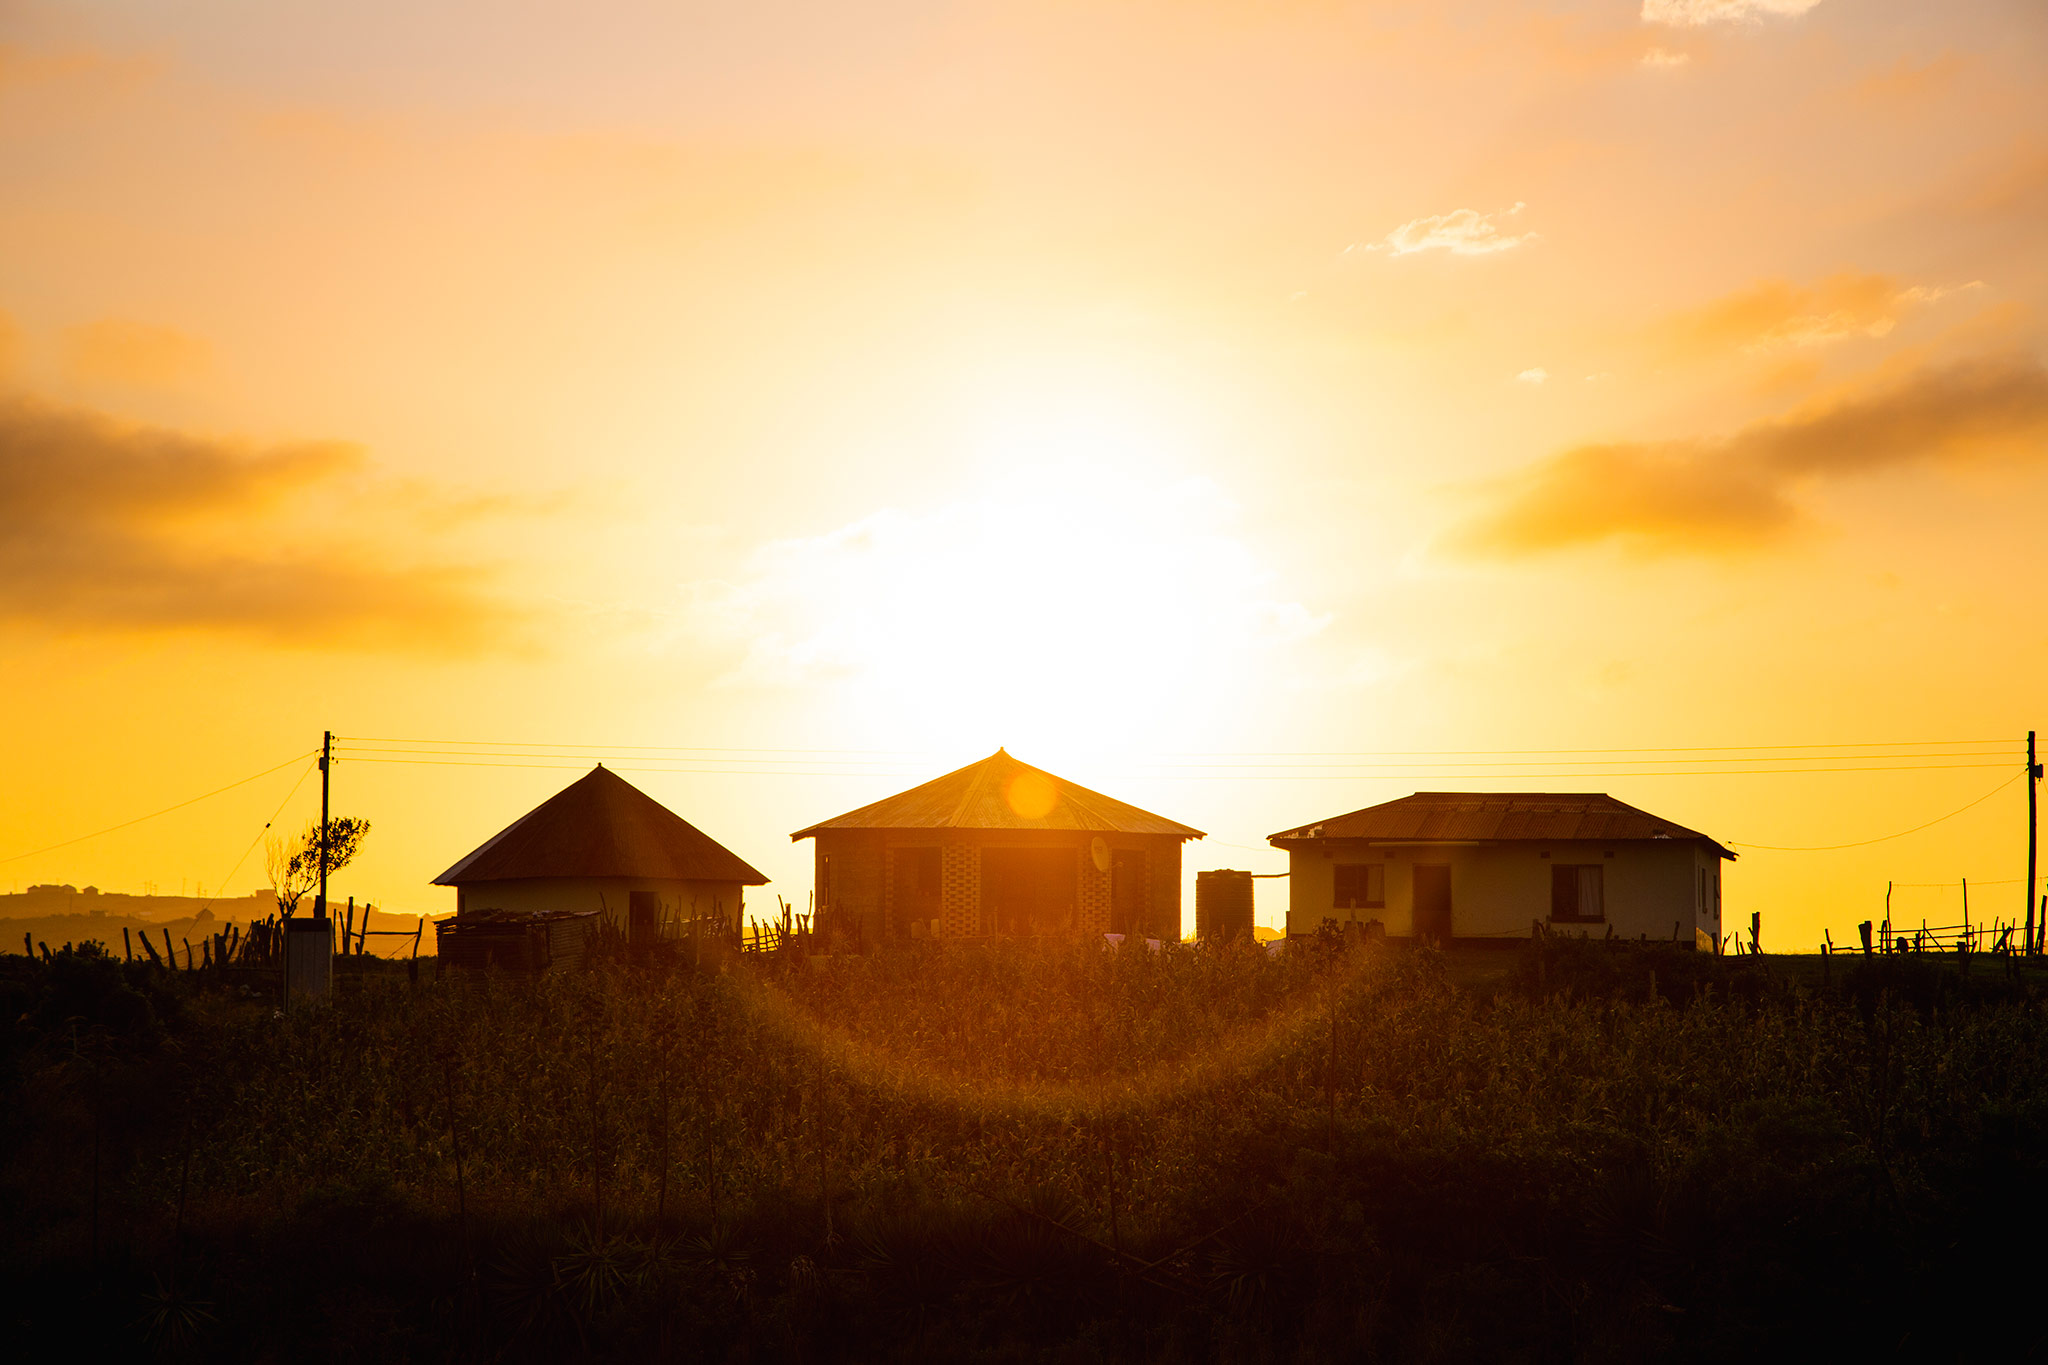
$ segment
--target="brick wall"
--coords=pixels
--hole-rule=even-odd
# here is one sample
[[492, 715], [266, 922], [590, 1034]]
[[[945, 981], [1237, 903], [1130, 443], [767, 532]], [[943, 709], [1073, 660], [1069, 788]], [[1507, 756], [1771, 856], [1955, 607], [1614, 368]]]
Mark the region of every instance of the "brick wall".
[[1076, 903], [1076, 931], [1084, 935], [1098, 935], [1109, 930], [1111, 904], [1111, 879], [1108, 872], [1098, 869], [1089, 847], [1082, 847], [1078, 859], [1079, 867]]
[[1165, 941], [1178, 941], [1182, 935], [1181, 922], [1182, 844], [1176, 839], [1162, 837], [1151, 840], [1147, 868], [1151, 907], [1148, 922], [1149, 932]]
[[831, 832], [817, 837], [815, 887], [827, 887], [825, 860], [831, 860], [830, 893], [820, 908], [826, 920], [822, 926], [828, 934], [838, 933], [853, 941], [879, 942], [883, 925], [884, 865], [882, 841], [874, 832]]
[[980, 849], [973, 844], [956, 842], [944, 845], [941, 856], [941, 934], [949, 938], [971, 937], [980, 934]]

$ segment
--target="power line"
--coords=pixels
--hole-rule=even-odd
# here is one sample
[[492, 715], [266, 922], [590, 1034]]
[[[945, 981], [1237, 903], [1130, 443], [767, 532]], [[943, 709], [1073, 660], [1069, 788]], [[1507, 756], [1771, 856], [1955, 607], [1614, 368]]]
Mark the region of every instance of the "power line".
[[[1632, 764], [1682, 763], [1696, 765], [1750, 762], [1804, 762], [1834, 764], [1887, 760], [1907, 760], [1914, 766], [1926, 766], [1924, 759], [2006, 758], [2006, 750], [1980, 750], [1940, 754], [1916, 753], [1836, 754], [1747, 759], [1726, 757], [1565, 760], [1561, 759], [1487, 762], [1401, 763], [1175, 763], [1134, 760], [1134, 767], [1178, 771], [1190, 769], [1248, 770], [1282, 768], [1301, 770], [1374, 768], [1399, 769], [1434, 767], [1465, 769], [1496, 767], [1525, 768], [1555, 767], [1586, 768], [1615, 763]], [[623, 756], [630, 761], [664, 761], [617, 750], [594, 750], [577, 753], [530, 754], [515, 748], [483, 749], [387, 748], [344, 746], [340, 754], [422, 758], [439, 756], [466, 759], [500, 758], [521, 759], [533, 758], [598, 760]], [[698, 761], [779, 766], [824, 762], [853, 766], [877, 766], [879, 761], [850, 758], [843, 760], [808, 758], [735, 758], [709, 758]], [[909, 760], [880, 765], [905, 767]]]
[[218, 900], [240, 868], [261, 841], [310, 774], [317, 769], [309, 765], [300, 775], [279, 805], [237, 861], [226, 877], [216, 884], [216, 895], [206, 900], [201, 909], [208, 909]]
[[[1372, 770], [1331, 766], [1292, 772], [1128, 772], [1105, 774], [1130, 780], [1154, 779], [1169, 775], [1178, 780], [1274, 780], [1289, 781], [1340, 780], [1344, 781], [1501, 780], [1784, 775], [1826, 775], [1838, 773], [1909, 772], [2003, 769], [2005, 763], [1969, 763], [1961, 764], [1925, 764], [1816, 768], [1748, 768], [1657, 770], [1653, 769], [1489, 772], [1428, 772]], [[778, 768], [608, 766], [614, 771], [680, 774], [821, 777], [916, 776], [924, 770], [901, 765], [888, 771], [839, 769], [833, 770]], [[605, 756], [587, 756], [580, 762], [517, 762], [446, 758], [350, 757], [343, 751], [347, 761], [359, 763], [578, 771]]]
[[1962, 814], [1994, 796], [2026, 774], [2024, 770], [2002, 782], [1983, 795], [1962, 807], [1912, 828], [1878, 838], [1828, 846], [1770, 846], [1729, 840], [1737, 847], [1746, 847], [1763, 851], [1830, 851], [1867, 846], [1900, 838], [1926, 829]]
[[103, 836], [165, 815], [250, 783], [310, 756], [310, 750], [245, 778], [163, 809], [107, 828], [35, 850], [0, 859], [2, 864], [33, 857]]
[[[1918, 740], [1710, 746], [1649, 746], [1626, 748], [1581, 748], [1340, 751], [1160, 751], [1163, 758], [1427, 758], [1637, 754], [1649, 755], [1766, 753], [1784, 754], [1800, 750], [1905, 749], [1958, 749], [1989, 745], [2011, 746], [2005, 738]], [[745, 754], [811, 756], [838, 754], [870, 758], [893, 757], [916, 760], [932, 757], [936, 751], [911, 749], [851, 749], [824, 747], [804, 748], [562, 744], [558, 743], [440, 738], [337, 737], [338, 742], [359, 745], [457, 746], [464, 752], [483, 751], [497, 753], [528, 749], [566, 751], [563, 755], [683, 753], [692, 754]]]

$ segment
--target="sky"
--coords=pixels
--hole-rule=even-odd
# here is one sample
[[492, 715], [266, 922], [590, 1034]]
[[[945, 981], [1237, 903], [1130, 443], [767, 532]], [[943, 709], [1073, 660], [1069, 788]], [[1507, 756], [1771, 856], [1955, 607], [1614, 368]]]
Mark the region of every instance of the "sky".
[[[335, 731], [334, 810], [373, 822], [365, 852], [334, 888], [397, 909], [453, 909], [431, 878], [600, 757], [773, 878], [749, 909], [808, 896], [811, 849], [787, 834], [998, 748], [1209, 832], [1186, 866], [1285, 870], [1266, 834], [1419, 790], [1602, 790], [1737, 846], [1726, 905], [1789, 949], [1882, 912], [1938, 923], [2019, 915], [2025, 900], [2025, 731], [2048, 724], [2048, 346], [2048, 11], [2024, 0], [1648, 0], [1574, 4], [1125, 2], [586, 4], [14, 3], [0, 13], [0, 891], [42, 882], [239, 893], [264, 885], [260, 836], [318, 811], [306, 754]], [[1285, 881], [1260, 882], [1260, 922], [1282, 921]]]

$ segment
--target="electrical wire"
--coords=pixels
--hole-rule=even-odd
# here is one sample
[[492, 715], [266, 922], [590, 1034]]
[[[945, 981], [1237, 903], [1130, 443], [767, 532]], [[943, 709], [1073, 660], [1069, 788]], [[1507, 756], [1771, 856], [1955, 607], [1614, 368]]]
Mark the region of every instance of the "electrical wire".
[[1729, 840], [1731, 846], [1767, 851], [1806, 852], [1811, 851], [1833, 851], [1867, 846], [1898, 839], [1952, 819], [1985, 802], [2028, 773], [2024, 768], [1981, 796], [1949, 813], [1906, 830], [1877, 838], [1827, 846], [1772, 846]]
[[309, 776], [318, 769], [317, 763], [307, 767], [300, 775], [279, 805], [237, 861], [226, 877], [216, 884], [216, 895], [206, 900], [202, 906], [202, 911], [209, 909], [219, 900], [220, 895], [273, 825], [284, 809]]
[[[1498, 772], [1492, 771], [1424, 772], [1375, 770], [1327, 765], [1310, 770], [1289, 772], [1254, 771], [1162, 773], [1151, 771], [1104, 774], [1131, 779], [1171, 777], [1181, 780], [1389, 780], [1393, 781], [1556, 778], [1687, 777], [1980, 770], [2003, 769], [2006, 763], [1878, 765], [1818, 768], [1800, 767], [1657, 770], [1633, 769]], [[605, 764], [614, 771], [689, 774], [832, 777], [917, 775], [921, 771], [900, 767], [885, 772], [876, 770], [649, 766]], [[342, 752], [349, 762], [434, 766], [569, 770], [581, 770], [601, 756], [587, 756], [584, 761], [550, 762], [487, 761], [483, 759], [372, 757], [352, 756]]]
[[[1383, 751], [1164, 751], [1166, 757], [1193, 758], [1288, 758], [1293, 757], [1372, 758], [1582, 754], [1787, 752], [1794, 750], [1822, 750], [1914, 748], [1948, 748], [2011, 744], [2008, 738], [1876, 741], [1863, 742], [1724, 746], [1650, 746], [1630, 748], [1568, 748], [1501, 750], [1476, 749]], [[833, 754], [927, 758], [934, 751], [909, 749], [863, 749], [618, 745], [576, 745], [552, 743], [434, 738], [336, 736], [337, 744], [453, 745], [469, 750], [508, 751], [518, 749], [568, 750], [577, 754], [666, 752], [806, 755]]]
[[[1912, 766], [1924, 766], [1927, 759], [2007, 758], [2008, 749], [1936, 753], [1826, 754], [1775, 758], [1679, 757], [1632, 759], [1588, 759], [1504, 760], [1489, 762], [1371, 763], [1177, 763], [1135, 760], [1135, 767], [1166, 770], [1203, 769], [1247, 770], [1284, 768], [1297, 770], [1374, 768], [1405, 769], [1420, 767], [1471, 768], [1585, 768], [1618, 764], [1726, 764], [1746, 762], [1803, 762], [1833, 764], [1887, 760], [1913, 760]], [[482, 749], [393, 748], [342, 746], [336, 752], [343, 756], [494, 758], [588, 760], [623, 757], [631, 761], [665, 761], [619, 750], [594, 750], [581, 753], [528, 753], [516, 748]], [[695, 760], [756, 766], [831, 763], [846, 766], [877, 766], [879, 759], [753, 758], [732, 757]], [[884, 765], [905, 766], [909, 759]]]
[[0, 858], [0, 864], [22, 860], [91, 840], [165, 815], [250, 783], [311, 756], [316, 751], [306, 751], [280, 763], [232, 783], [157, 811], [107, 828], [35, 850]]

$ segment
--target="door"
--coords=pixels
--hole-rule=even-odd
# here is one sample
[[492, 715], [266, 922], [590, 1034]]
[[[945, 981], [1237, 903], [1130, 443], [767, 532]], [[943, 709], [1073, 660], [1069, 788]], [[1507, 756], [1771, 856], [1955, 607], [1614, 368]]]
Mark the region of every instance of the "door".
[[1439, 946], [1448, 946], [1452, 935], [1451, 868], [1447, 865], [1418, 865], [1413, 868], [1414, 936], [1419, 941], [1431, 942]]
[[1011, 849], [985, 849], [982, 856], [981, 893], [985, 913], [984, 932], [1009, 937], [1033, 937], [1070, 933], [1074, 926], [1077, 855], [1072, 849]]
[[889, 932], [892, 937], [922, 937], [930, 932], [930, 924], [941, 915], [941, 849], [933, 847], [896, 849], [894, 853], [891, 894]]
[[1147, 888], [1146, 854], [1141, 850], [1118, 849], [1111, 852], [1111, 899], [1110, 932], [1144, 937], [1148, 928], [1145, 907]]
[[653, 943], [659, 935], [659, 900], [654, 892], [637, 890], [629, 892], [629, 943], [637, 948]]

